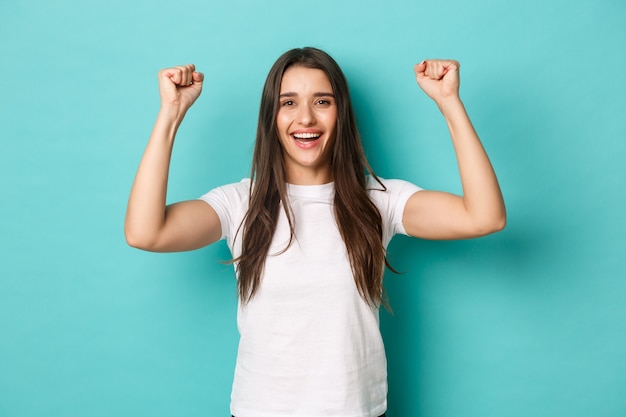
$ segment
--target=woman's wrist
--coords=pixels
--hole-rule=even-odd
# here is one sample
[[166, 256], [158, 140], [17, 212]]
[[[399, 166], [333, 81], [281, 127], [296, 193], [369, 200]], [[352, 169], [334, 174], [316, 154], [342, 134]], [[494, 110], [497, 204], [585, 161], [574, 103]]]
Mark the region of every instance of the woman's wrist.
[[442, 113], [454, 111], [461, 109], [465, 109], [459, 95], [452, 95], [445, 97], [441, 98], [435, 101], [438, 107], [442, 112]]

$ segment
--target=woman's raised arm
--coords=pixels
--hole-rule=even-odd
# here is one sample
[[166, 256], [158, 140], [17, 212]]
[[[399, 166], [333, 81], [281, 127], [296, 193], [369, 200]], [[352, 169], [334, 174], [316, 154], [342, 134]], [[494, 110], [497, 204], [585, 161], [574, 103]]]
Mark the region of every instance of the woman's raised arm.
[[176, 133], [187, 111], [200, 95], [204, 78], [203, 74], [195, 71], [194, 64], [161, 70], [158, 75], [161, 106], [151, 135], [138, 169], [131, 191], [127, 209], [124, 229], [127, 242], [131, 246], [150, 251], [167, 252], [191, 250], [205, 246], [218, 240], [221, 235], [221, 225], [216, 213], [207, 203], [197, 200], [186, 201], [166, 206], [167, 187], [170, 161]]
[[436, 102], [447, 123], [456, 153], [463, 190], [462, 196], [436, 191], [418, 191], [408, 201], [403, 214], [403, 224], [408, 235], [429, 239], [458, 239], [476, 237], [499, 231], [506, 226], [506, 211], [500, 188], [494, 171], [487, 155], [474, 129], [459, 95], [459, 63], [451, 60], [428, 60], [416, 65], [415, 70], [417, 82], [427, 95]]

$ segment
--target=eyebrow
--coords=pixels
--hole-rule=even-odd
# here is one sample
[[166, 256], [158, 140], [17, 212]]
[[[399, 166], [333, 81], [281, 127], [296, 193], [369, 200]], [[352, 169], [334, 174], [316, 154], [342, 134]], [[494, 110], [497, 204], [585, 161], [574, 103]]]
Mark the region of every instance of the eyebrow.
[[[325, 92], [318, 92], [313, 94], [313, 97], [330, 97], [334, 98], [335, 97], [333, 93]], [[297, 93], [293, 92], [287, 92], [279, 95], [279, 98], [293, 97], [297, 97], [298, 95]]]

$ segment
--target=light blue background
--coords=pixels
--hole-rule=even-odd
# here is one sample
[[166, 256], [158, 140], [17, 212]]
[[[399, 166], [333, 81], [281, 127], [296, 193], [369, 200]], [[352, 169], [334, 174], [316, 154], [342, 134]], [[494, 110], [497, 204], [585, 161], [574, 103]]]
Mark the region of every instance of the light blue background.
[[231, 267], [218, 262], [230, 256], [223, 242], [193, 253], [149, 254], [125, 246], [123, 220], [128, 191], [158, 108], [156, 73], [161, 67], [192, 62], [207, 75], [204, 91], [179, 132], [171, 169], [169, 201], [196, 197], [213, 187], [248, 175], [261, 87], [270, 65], [286, 48], [313, 45], [331, 52], [348, 75], [370, 162], [381, 176], [405, 178], [427, 188], [460, 191], [454, 156], [443, 119], [415, 83], [411, 65], [427, 57], [453, 57], [462, 63], [462, 96], [499, 176], [508, 207], [508, 229], [496, 235], [472, 241], [429, 242], [397, 237], [390, 247], [392, 262], [405, 274], [386, 278], [395, 316], [380, 314], [389, 357], [389, 416], [534, 416], [626, 416], [626, 225], [625, 216], [626, 100], [626, 4], [623, 0], [575, 1], [530, 0], [511, 2], [488, 0], [435, 2], [413, 1], [126, 1], [2, 1], [0, 11], [0, 417], [69, 416], [227, 416], [237, 340], [235, 284]]

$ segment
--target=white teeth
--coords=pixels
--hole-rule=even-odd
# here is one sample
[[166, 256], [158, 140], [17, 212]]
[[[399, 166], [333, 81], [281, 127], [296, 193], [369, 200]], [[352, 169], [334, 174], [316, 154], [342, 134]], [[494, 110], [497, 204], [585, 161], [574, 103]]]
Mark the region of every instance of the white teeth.
[[296, 139], [311, 139], [318, 138], [322, 135], [319, 133], [297, 133], [293, 135]]

